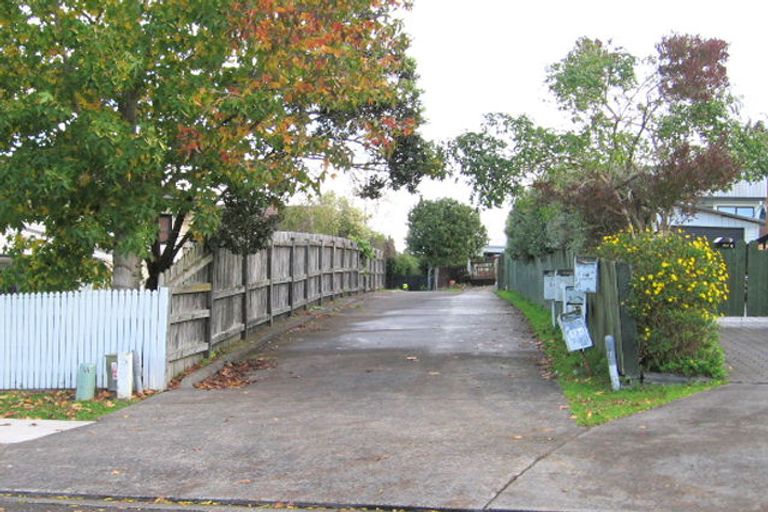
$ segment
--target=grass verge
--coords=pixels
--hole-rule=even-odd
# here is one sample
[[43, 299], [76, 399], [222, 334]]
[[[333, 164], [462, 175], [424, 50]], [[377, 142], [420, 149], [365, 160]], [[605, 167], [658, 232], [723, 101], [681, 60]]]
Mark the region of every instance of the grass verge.
[[545, 355], [547, 362], [548, 372], [557, 378], [563, 392], [568, 401], [573, 419], [580, 425], [593, 426], [650, 409], [693, 394], [719, 386], [723, 381], [716, 381], [683, 385], [640, 385], [615, 392], [611, 390], [605, 358], [598, 350], [588, 350], [586, 356], [568, 352], [558, 330], [552, 327], [550, 312], [513, 291], [500, 291], [496, 293], [516, 308], [526, 317]]
[[15, 391], [0, 392], [0, 418], [75, 420], [92, 421], [102, 416], [119, 410], [138, 401], [138, 399], [128, 400], [112, 400], [110, 392], [101, 392], [91, 401], [74, 401], [74, 391], [64, 390], [39, 392]]

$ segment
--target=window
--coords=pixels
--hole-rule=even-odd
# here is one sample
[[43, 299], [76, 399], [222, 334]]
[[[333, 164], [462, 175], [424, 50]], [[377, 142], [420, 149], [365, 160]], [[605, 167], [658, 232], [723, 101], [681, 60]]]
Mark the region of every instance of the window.
[[161, 214], [159, 217], [159, 242], [163, 244], [167, 243], [170, 237], [173, 227], [173, 216], [169, 214]]
[[717, 210], [721, 212], [750, 218], [754, 218], [755, 212], [755, 208], [750, 206], [717, 206]]

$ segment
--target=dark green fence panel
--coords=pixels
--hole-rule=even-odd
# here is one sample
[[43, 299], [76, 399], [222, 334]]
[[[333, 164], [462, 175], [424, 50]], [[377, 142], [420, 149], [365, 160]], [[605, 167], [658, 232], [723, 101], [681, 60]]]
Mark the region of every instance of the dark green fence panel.
[[719, 312], [725, 316], [744, 316], [745, 306], [745, 288], [746, 264], [747, 256], [745, 243], [742, 241], [738, 241], [733, 248], [721, 248], [720, 252], [728, 268], [729, 279], [728, 280], [728, 300], [720, 305]]
[[605, 351], [604, 340], [606, 335], [612, 335], [616, 342], [619, 370], [622, 375], [632, 379], [639, 378], [640, 374], [637, 330], [635, 321], [624, 304], [629, 297], [630, 289], [631, 270], [627, 264], [601, 260], [599, 263], [598, 290], [596, 294], [588, 294], [588, 305], [587, 310], [589, 331], [595, 345], [600, 351]]
[[[606, 335], [613, 335], [616, 341], [620, 373], [631, 379], [637, 378], [640, 373], [637, 344], [638, 336], [635, 322], [624, 305], [629, 296], [631, 272], [628, 264], [600, 261], [599, 266], [599, 288], [597, 294], [588, 294], [588, 325], [596, 350], [605, 351], [604, 339]], [[556, 270], [573, 270], [574, 253], [568, 251], [562, 251], [528, 262], [510, 259], [505, 253], [503, 288], [516, 291], [530, 300], [543, 306], [547, 305], [543, 298], [543, 277], [545, 271]]]
[[747, 273], [748, 277], [746, 281], [747, 295], [747, 316], [768, 316], [768, 251], [760, 250], [756, 242], [751, 242], [747, 249]]
[[504, 254], [505, 268], [504, 289], [513, 290], [521, 294], [531, 301], [541, 305], [545, 305], [543, 294], [543, 276], [545, 271], [556, 270], [572, 270], [574, 255], [571, 251], [558, 251], [558, 252], [530, 261], [515, 260]]

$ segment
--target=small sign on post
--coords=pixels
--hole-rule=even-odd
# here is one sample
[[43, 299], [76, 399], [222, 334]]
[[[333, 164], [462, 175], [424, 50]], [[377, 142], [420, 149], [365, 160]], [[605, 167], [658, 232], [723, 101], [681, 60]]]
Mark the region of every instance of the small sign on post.
[[589, 334], [586, 323], [580, 311], [575, 311], [571, 312], [560, 314], [559, 320], [562, 333], [565, 340], [568, 351], [571, 352], [585, 349], [591, 347], [593, 343]]
[[117, 363], [117, 399], [131, 399], [133, 390], [133, 357], [132, 352], [122, 352], [118, 354]]

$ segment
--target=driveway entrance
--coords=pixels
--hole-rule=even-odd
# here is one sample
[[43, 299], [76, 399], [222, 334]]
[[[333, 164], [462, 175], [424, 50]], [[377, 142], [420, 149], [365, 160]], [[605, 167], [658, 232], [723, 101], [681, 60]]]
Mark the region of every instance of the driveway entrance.
[[382, 505], [469, 508], [492, 507], [498, 496], [536, 461], [584, 431], [572, 423], [557, 384], [540, 377], [537, 365], [540, 356], [520, 316], [488, 289], [460, 293], [382, 292], [338, 315], [289, 334], [263, 355], [274, 360], [275, 368], [256, 372], [256, 382], [244, 388], [212, 391], [181, 390], [164, 393], [89, 426], [34, 441], [0, 448], [0, 490], [81, 494], [316, 504]]

